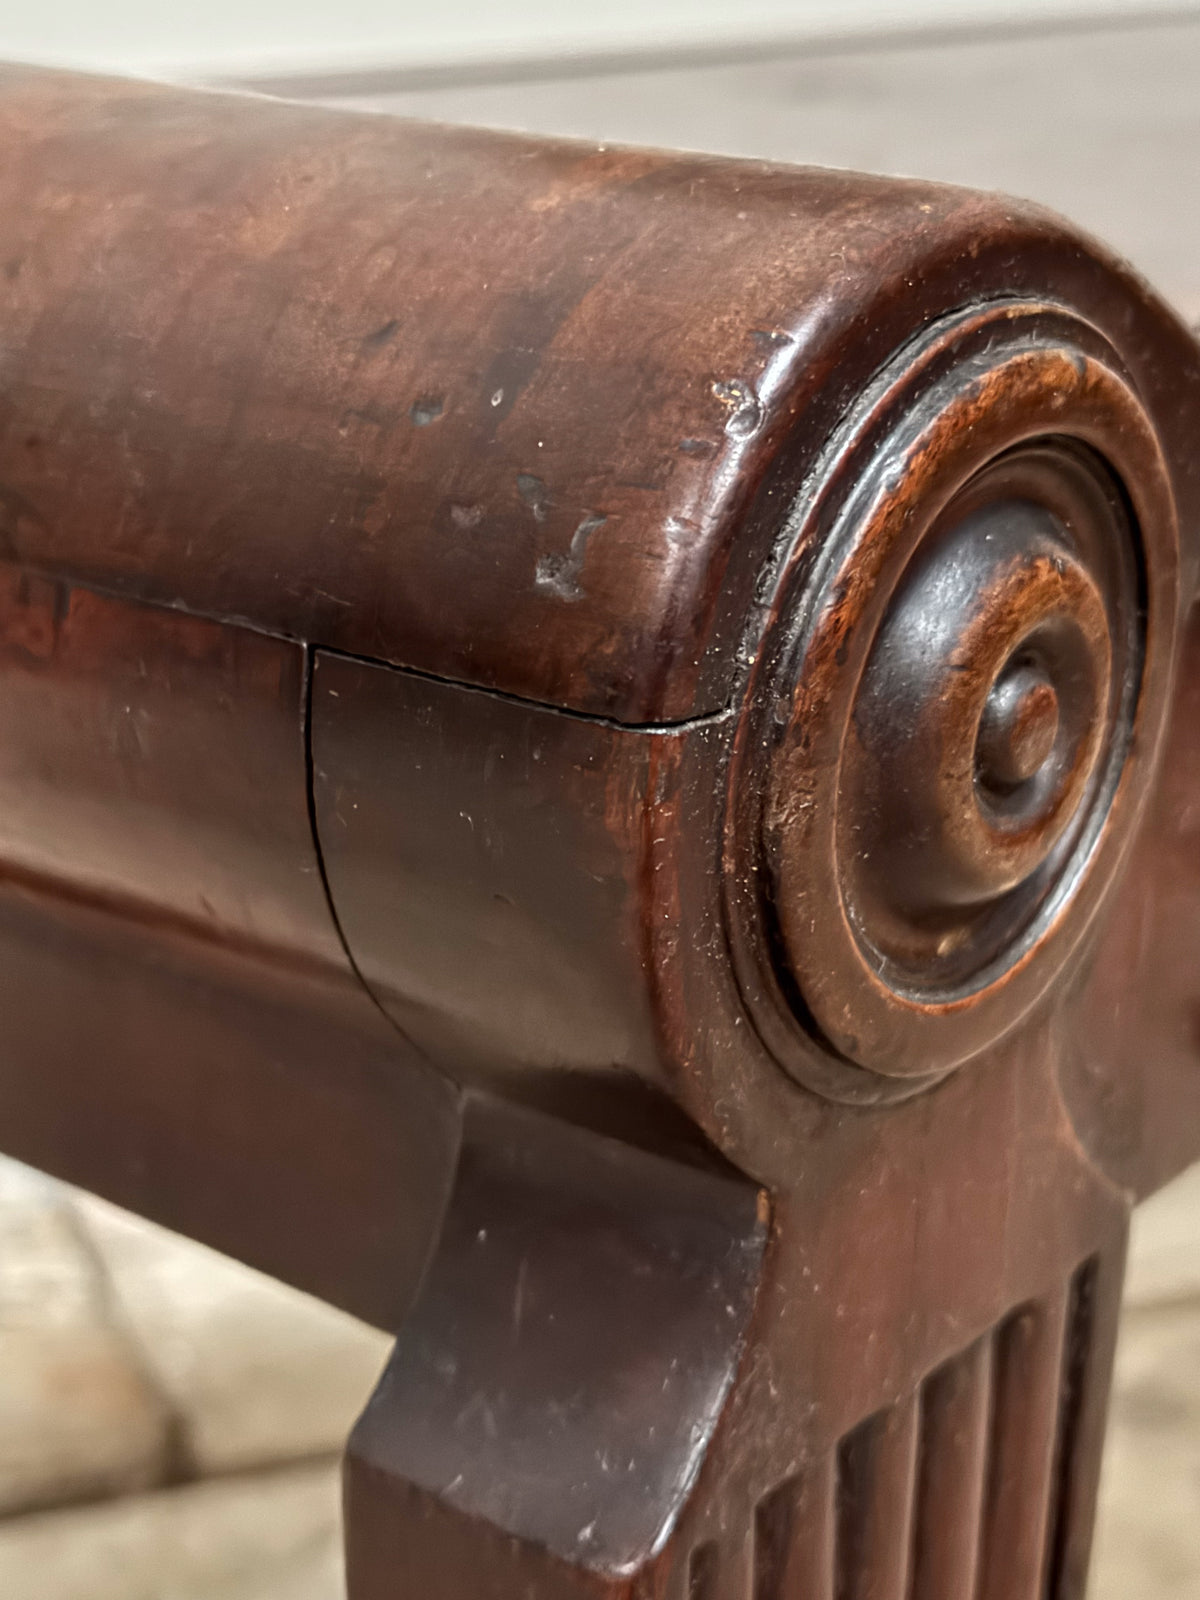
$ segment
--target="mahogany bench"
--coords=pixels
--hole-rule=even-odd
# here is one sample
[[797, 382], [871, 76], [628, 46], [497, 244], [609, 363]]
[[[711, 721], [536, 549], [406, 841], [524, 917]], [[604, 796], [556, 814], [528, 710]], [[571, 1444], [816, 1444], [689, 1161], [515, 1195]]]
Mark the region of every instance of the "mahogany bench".
[[354, 1600], [1065, 1600], [1083, 1594], [1129, 1208], [1200, 1153], [1200, 349], [1164, 304], [1117, 260], [1038, 207], [927, 183], [541, 140], [15, 67], [0, 74], [0, 722], [0, 1147], [397, 1332], [394, 1354], [349, 1443], [345, 1475], [348, 1582]]

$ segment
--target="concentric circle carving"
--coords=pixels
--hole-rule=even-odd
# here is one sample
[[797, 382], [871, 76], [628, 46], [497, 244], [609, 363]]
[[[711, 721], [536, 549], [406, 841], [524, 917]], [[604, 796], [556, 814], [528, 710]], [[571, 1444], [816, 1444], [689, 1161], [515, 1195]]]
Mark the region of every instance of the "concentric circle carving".
[[726, 848], [726, 915], [744, 997], [766, 1041], [793, 1074], [839, 1097], [911, 1092], [956, 1066], [1012, 1027], [1046, 989], [1084, 932], [1122, 855], [1162, 724], [1177, 603], [1176, 533], [1170, 488], [1151, 424], [1113, 354], [1093, 330], [1051, 307], [1001, 306], [973, 312], [939, 329], [878, 382], [798, 503], [751, 680], [732, 765]]

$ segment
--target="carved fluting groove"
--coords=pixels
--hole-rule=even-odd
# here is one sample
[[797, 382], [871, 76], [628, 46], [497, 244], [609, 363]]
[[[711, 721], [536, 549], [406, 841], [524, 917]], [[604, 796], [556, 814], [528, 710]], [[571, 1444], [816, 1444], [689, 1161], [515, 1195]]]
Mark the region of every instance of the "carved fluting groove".
[[1101, 902], [1141, 804], [1162, 726], [1177, 607], [1177, 538], [1172, 497], [1152, 426], [1112, 352], [1092, 329], [1049, 307], [998, 305], [951, 319], [883, 376], [845, 426], [818, 479], [802, 494], [752, 679], [732, 773], [727, 839], [728, 925], [745, 997], [766, 1040], [786, 1067], [812, 1085], [840, 1097], [877, 1099], [934, 1081], [1016, 1024], [1068, 959]]
[[[835, 1600], [957, 1600], [972, 1594], [987, 1600], [1030, 1600], [1060, 1592], [1064, 1549], [1080, 1534], [1061, 1488], [1073, 1471], [1082, 1390], [1103, 1376], [1091, 1369], [1095, 1332], [1090, 1291], [1096, 1262], [1082, 1264], [1062, 1296], [1021, 1306], [981, 1338], [927, 1375], [916, 1392], [862, 1422], [841, 1440], [835, 1452], [764, 1495], [755, 1512], [752, 1600], [787, 1600], [794, 1594]], [[714, 1590], [721, 1552], [708, 1543], [698, 1548], [691, 1572], [702, 1569], [706, 1583], [691, 1590], [692, 1600], [705, 1600]]]

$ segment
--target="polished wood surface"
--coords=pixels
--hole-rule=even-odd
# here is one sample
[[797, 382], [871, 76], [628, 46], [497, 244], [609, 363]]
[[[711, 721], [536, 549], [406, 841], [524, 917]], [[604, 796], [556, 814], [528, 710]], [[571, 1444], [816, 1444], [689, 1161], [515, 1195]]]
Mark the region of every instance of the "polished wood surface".
[[1113, 256], [1040, 208], [936, 184], [546, 141], [15, 68], [0, 77], [0, 248], [6, 308], [0, 428], [4, 584], [0, 590], [0, 979], [5, 1005], [0, 1144], [395, 1330], [395, 1352], [349, 1445], [345, 1483], [353, 1600], [609, 1596], [623, 1600], [1069, 1599], [1084, 1587], [1129, 1208], [1200, 1153], [1195, 834], [1200, 351], [1173, 311]]

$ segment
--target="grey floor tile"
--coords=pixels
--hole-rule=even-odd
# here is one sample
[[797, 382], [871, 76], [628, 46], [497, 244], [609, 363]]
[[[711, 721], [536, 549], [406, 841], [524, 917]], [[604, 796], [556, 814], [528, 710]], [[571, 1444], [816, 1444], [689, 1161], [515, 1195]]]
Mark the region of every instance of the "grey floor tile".
[[333, 1463], [292, 1469], [247, 1479], [218, 1480], [77, 1509], [24, 1517], [0, 1524], [0, 1593], [8, 1600], [341, 1600], [343, 1589], [339, 1549], [338, 1474]]
[[110, 1280], [113, 1299], [124, 1327], [138, 1344], [146, 1367], [177, 1413], [188, 1467], [200, 1476], [339, 1451], [380, 1372], [391, 1344], [389, 1337], [255, 1271], [88, 1196], [77, 1195], [75, 1206]]
[[1200, 315], [1200, 19], [1182, 17], [1172, 25], [950, 40], [824, 51], [782, 51], [773, 59], [404, 90], [341, 102], [422, 117], [584, 137], [926, 177], [1005, 191], [1041, 201], [1065, 213], [1128, 257], [1192, 318]]
[[65, 1190], [14, 1163], [0, 1163], [0, 1514], [92, 1496], [139, 1490], [159, 1480], [168, 1465], [172, 1435], [170, 1410], [142, 1365], [137, 1350], [113, 1321], [103, 1274], [76, 1226]]

